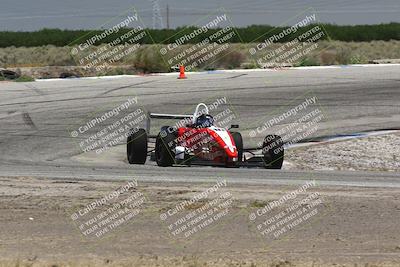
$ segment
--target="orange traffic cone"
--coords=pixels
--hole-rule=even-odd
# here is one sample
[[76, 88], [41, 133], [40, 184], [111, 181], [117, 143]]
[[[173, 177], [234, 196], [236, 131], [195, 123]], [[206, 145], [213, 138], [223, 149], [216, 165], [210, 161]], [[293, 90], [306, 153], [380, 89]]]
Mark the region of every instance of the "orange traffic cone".
[[178, 78], [179, 79], [186, 79], [187, 77], [185, 75], [185, 68], [182, 64], [180, 67], [180, 74]]

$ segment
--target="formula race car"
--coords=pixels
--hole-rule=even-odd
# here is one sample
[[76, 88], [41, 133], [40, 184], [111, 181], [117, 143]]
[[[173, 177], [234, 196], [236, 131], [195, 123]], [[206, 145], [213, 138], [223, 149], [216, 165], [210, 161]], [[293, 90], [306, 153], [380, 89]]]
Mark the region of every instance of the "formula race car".
[[[284, 147], [281, 137], [277, 135], [267, 135], [264, 139], [262, 146], [254, 148], [244, 148], [241, 133], [230, 130], [239, 128], [239, 125], [231, 125], [230, 129], [228, 130], [214, 126], [214, 119], [209, 113], [208, 107], [203, 102], [197, 105], [194, 115], [181, 115], [149, 113], [147, 117], [146, 129], [140, 128], [131, 131], [127, 139], [127, 156], [129, 164], [145, 164], [147, 157], [150, 156], [150, 160], [155, 160], [158, 166], [166, 167], [176, 165], [200, 165], [234, 167], [262, 167], [270, 169], [281, 169], [284, 156]], [[163, 126], [158, 134], [153, 136], [150, 133], [150, 119], [172, 119], [179, 120], [172, 126]], [[153, 149], [149, 148], [153, 143]]]

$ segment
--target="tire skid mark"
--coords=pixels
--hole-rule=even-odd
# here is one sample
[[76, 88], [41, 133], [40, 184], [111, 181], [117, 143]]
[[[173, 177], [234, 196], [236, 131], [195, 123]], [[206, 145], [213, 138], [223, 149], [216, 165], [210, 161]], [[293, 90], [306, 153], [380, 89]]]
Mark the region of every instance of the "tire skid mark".
[[24, 84], [24, 86], [34, 91], [36, 94], [44, 96], [42, 95], [45, 95], [45, 93], [33, 85], [31, 84]]
[[108, 90], [98, 95], [100, 96], [105, 95], [112, 92], [120, 90], [129, 88], [135, 86], [140, 85], [147, 84], [155, 82], [155, 80], [150, 80], [152, 81], [146, 81], [139, 83], [131, 84], [122, 86]]
[[[209, 87], [201, 87], [196, 89], [206, 89], [206, 90], [183, 91], [185, 90], [178, 91], [158, 92], [150, 93], [146, 93], [136, 94], [139, 96], [169, 95], [172, 94], [187, 94], [200, 93], [217, 92], [232, 91], [255, 90], [275, 89], [284, 88], [300, 88], [304, 85], [292, 85], [290, 86], [283, 85], [279, 86], [270, 86], [272, 87], [264, 86], [242, 87], [231, 88], [227, 89], [228, 88], [223, 88], [209, 89]], [[25, 104], [49, 103], [56, 102], [62, 102], [74, 100], [88, 100], [114, 97], [114, 98], [130, 96], [132, 95], [126, 95], [110, 96], [98, 95], [93, 97], [81, 97], [73, 98], [37, 101], [10, 103], [0, 104], [0, 107], [5, 106]], [[340, 85], [341, 83], [329, 84], [325, 84], [316, 84], [308, 85], [308, 87], [315, 87], [333, 85]], [[380, 89], [386, 89], [397, 88], [396, 86], [381, 86]], [[157, 89], [159, 87], [145, 87], [153, 90], [153, 88]], [[133, 85], [127, 85], [126, 88], [127, 88]], [[343, 89], [342, 87], [338, 87], [336, 88]], [[337, 87], [329, 87], [334, 89]], [[343, 83], [348, 85], [350, 83]], [[121, 89], [126, 89], [124, 88], [118, 88]]]
[[33, 129], [36, 130], [37, 130], [37, 128], [28, 112], [23, 112], [22, 115], [24, 122]]
[[7, 111], [6, 114], [2, 114], [0, 115], [0, 119], [4, 119], [14, 116], [21, 114], [22, 113], [15, 110], [9, 110], [11, 111]]
[[227, 79], [232, 79], [244, 76], [249, 75], [247, 74], [239, 74], [231, 77], [227, 77]]

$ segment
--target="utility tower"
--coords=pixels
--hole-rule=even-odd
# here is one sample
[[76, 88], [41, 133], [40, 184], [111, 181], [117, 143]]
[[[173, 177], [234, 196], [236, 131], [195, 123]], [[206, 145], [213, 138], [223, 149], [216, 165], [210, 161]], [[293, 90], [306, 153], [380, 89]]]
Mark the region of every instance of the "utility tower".
[[167, 3], [166, 10], [166, 15], [167, 25], [167, 29], [171, 28], [170, 27], [169, 14], [169, 6]]
[[159, 2], [158, 0], [151, 0], [151, 1], [153, 8], [153, 29], [165, 28], [164, 27], [163, 22], [160, 9]]

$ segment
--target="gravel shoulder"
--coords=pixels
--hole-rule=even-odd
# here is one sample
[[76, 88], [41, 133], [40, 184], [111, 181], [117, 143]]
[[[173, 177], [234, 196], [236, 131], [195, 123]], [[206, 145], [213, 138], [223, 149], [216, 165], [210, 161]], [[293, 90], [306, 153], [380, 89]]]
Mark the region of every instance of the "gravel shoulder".
[[288, 233], [277, 238], [266, 239], [257, 232], [257, 226], [249, 220], [249, 214], [297, 188], [297, 186], [270, 186], [266, 187], [252, 186], [229, 185], [221, 190], [232, 194], [234, 200], [228, 215], [215, 224], [188, 238], [180, 239], [171, 236], [167, 226], [160, 218], [160, 214], [213, 185], [178, 183], [171, 184], [139, 183], [130, 193], [141, 192], [147, 197], [139, 215], [110, 233], [99, 238], [85, 237], [71, 219], [71, 214], [127, 183], [120, 182], [54, 180], [23, 177], [18, 179], [3, 177], [0, 181], [1, 210], [0, 223], [0, 256], [3, 260], [3, 266], [24, 266], [150, 266], [204, 266], [205, 262], [209, 266], [356, 266], [373, 266], [398, 266], [400, 253], [398, 222], [400, 218], [399, 189], [378, 188], [325, 187], [315, 186], [308, 193], [318, 192], [322, 202], [319, 213]]
[[390, 134], [388, 135], [381, 135], [362, 138], [357, 138], [346, 141], [320, 144], [293, 149], [288, 151], [285, 159], [289, 162], [286, 166], [287, 169], [316, 170], [339, 170], [362, 171], [385, 171], [396, 172], [400, 171], [400, 134]]

